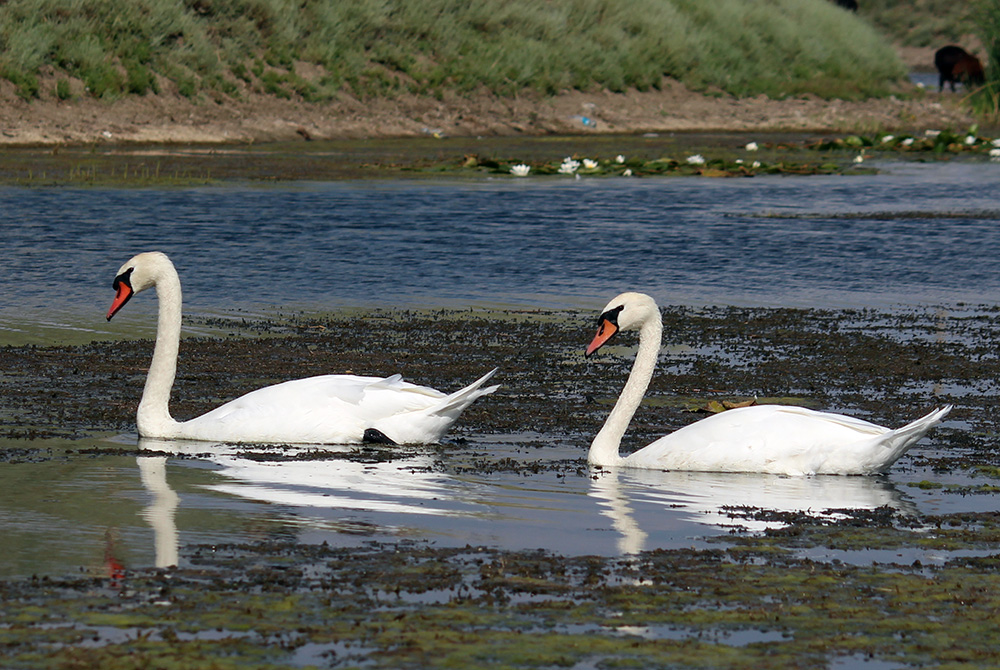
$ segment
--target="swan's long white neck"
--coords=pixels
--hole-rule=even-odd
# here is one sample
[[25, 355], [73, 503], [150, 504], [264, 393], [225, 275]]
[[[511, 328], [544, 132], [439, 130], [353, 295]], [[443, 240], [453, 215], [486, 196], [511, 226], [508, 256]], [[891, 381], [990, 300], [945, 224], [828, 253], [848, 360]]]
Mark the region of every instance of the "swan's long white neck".
[[137, 410], [137, 428], [140, 436], [167, 437], [178, 423], [170, 416], [169, 407], [170, 392], [175, 378], [181, 327], [182, 296], [180, 281], [175, 269], [170, 265], [160, 268], [156, 275], [155, 288], [159, 302], [156, 342], [142, 397]]
[[639, 345], [635, 360], [627, 381], [614, 407], [602, 428], [592, 442], [587, 460], [592, 464], [607, 467], [619, 465], [624, 459], [619, 455], [620, 442], [635, 412], [641, 403], [652, 377], [656, 365], [662, 337], [662, 321], [657, 311], [643, 322], [639, 330]]

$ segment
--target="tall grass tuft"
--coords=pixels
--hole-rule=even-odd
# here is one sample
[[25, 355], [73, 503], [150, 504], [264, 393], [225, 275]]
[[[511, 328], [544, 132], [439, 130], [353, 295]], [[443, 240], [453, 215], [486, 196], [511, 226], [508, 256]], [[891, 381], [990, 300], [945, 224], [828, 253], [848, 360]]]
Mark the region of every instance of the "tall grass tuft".
[[[511, 96], [530, 89], [548, 94], [570, 89], [646, 90], [658, 87], [668, 75], [698, 90], [715, 89], [736, 95], [784, 96], [811, 93], [826, 97], [859, 97], [886, 93], [891, 82], [905, 74], [893, 51], [870, 25], [826, 0], [629, 0], [506, 0], [153, 0], [6, 0], [0, 4], [0, 74], [23, 82], [47, 66], [83, 82], [92, 96], [107, 97], [155, 92], [163, 81], [190, 98], [206, 92], [235, 95], [244, 87], [282, 97], [295, 96], [321, 101], [346, 90], [359, 97], [395, 95], [401, 92], [436, 95], [482, 91]], [[297, 72], [303, 62], [317, 75], [307, 82]]]
[[974, 14], [979, 30], [979, 36], [985, 49], [985, 84], [970, 94], [969, 99], [976, 112], [994, 121], [1000, 120], [1000, 0], [977, 0], [974, 6]]

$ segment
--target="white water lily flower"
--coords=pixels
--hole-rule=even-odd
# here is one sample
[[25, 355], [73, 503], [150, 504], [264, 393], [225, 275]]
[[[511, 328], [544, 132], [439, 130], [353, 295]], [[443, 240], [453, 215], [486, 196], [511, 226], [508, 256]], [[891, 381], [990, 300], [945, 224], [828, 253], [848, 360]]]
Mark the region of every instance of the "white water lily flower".
[[598, 167], [598, 162], [594, 160], [590, 159], [583, 159], [583, 165], [585, 169], [594, 169]]
[[523, 164], [519, 164], [511, 167], [510, 170], [511, 174], [518, 177], [523, 177], [528, 175], [530, 171], [530, 166]]
[[1000, 138], [996, 138], [998, 139], [994, 139], [991, 141], [991, 145], [995, 147], [1000, 147]]
[[748, 151], [756, 151], [760, 148], [756, 142], [751, 141], [745, 145], [745, 149]]
[[860, 154], [854, 158], [853, 161], [855, 164], [859, 164], [863, 162], [864, 162], [864, 155]]
[[965, 144], [969, 146], [973, 145], [977, 142], [977, 138], [973, 135], [968, 135], [965, 139]]
[[989, 151], [989, 155], [992, 160], [1000, 160], [1000, 148], [994, 148]]
[[884, 143], [888, 143], [894, 140], [896, 136], [892, 135], [886, 135], [881, 138], [881, 142]]
[[558, 171], [559, 173], [564, 174], [574, 174], [578, 170], [580, 166], [580, 162], [567, 157], [562, 163]]
[[687, 163], [694, 165], [704, 165], [706, 162], [703, 156], [697, 154], [687, 157]]
[[627, 167], [624, 171], [622, 176], [627, 177], [631, 177], [633, 173], [631, 169]]
[[903, 140], [902, 140], [901, 144], [904, 146], [911, 146], [914, 142], [914, 138], [910, 137], [912, 138], [907, 138]]
[[939, 130], [931, 130], [927, 129], [929, 130], [925, 130], [925, 136], [930, 137], [937, 137], [942, 132]]
[[615, 159], [616, 163], [621, 164], [625, 163], [625, 159], [624, 155], [620, 154], [618, 155], [617, 155]]
[[743, 159], [736, 159], [735, 162], [736, 164], [741, 165], [744, 163]]
[[761, 167], [761, 162], [759, 161], [754, 161], [751, 165], [751, 167], [755, 169]]

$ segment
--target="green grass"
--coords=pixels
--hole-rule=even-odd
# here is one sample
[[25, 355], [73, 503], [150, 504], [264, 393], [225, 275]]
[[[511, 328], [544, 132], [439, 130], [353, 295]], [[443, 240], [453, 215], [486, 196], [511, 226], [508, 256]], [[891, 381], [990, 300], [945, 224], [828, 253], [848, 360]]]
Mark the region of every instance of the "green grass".
[[[155, 93], [167, 86], [192, 99], [206, 92], [235, 96], [245, 86], [274, 96], [324, 100], [344, 90], [361, 97], [395, 95], [402, 92], [440, 96], [444, 90], [465, 94], [486, 90], [502, 96], [530, 90], [550, 94], [569, 89], [647, 90], [658, 87], [666, 74], [698, 90], [719, 90], [739, 96], [763, 93], [775, 97], [812, 93], [827, 97], [855, 98], [885, 93], [904, 70], [884, 38], [866, 22], [826, 0], [773, 0], [766, 3], [741, 0], [548, 0], [511, 0], [501, 3], [490, 0], [109, 0], [10, 0], [0, 4], [0, 74], [17, 85], [20, 96], [30, 98], [39, 94], [29, 81], [46, 67], [82, 82], [91, 96], [108, 98]], [[309, 81], [296, 71], [299, 63], [313, 64], [319, 74]]]
[[962, 43], [970, 36], [979, 34], [974, 2], [957, 2], [953, 0], [860, 0], [859, 5], [859, 14], [902, 45], [920, 47], [939, 47], [954, 43]]
[[977, 0], [973, 5], [980, 38], [986, 52], [982, 60], [985, 67], [985, 81], [983, 86], [973, 91], [969, 97], [973, 108], [987, 121], [995, 122], [1000, 120], [1000, 0]]

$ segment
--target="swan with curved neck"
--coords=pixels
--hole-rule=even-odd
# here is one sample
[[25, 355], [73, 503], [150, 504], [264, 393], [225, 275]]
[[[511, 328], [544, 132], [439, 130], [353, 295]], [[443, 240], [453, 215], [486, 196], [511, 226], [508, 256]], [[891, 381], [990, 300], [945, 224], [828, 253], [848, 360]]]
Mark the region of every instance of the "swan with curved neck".
[[829, 474], [863, 475], [883, 473], [951, 410], [950, 406], [938, 409], [911, 423], [894, 430], [851, 417], [793, 406], [761, 405], [728, 410], [686, 426], [625, 457], [619, 454], [620, 442], [649, 385], [656, 364], [662, 338], [662, 321], [658, 307], [652, 297], [639, 293], [624, 293], [612, 300], [602, 312], [598, 321], [598, 331], [585, 353], [589, 357], [621, 330], [639, 330], [639, 345], [634, 364], [619, 399], [591, 445], [588, 458], [591, 464], [607, 467], [627, 467], [668, 470], [769, 473], [791, 475]]
[[164, 253], [149, 252], [136, 255], [120, 268], [112, 285], [117, 293], [107, 315], [108, 321], [137, 293], [155, 287], [160, 307], [154, 352], [137, 412], [137, 427], [140, 437], [244, 443], [334, 444], [373, 441], [416, 444], [437, 442], [458, 418], [462, 411], [479, 397], [494, 392], [498, 386], [483, 386], [496, 372], [496, 368], [465, 388], [448, 395], [437, 390], [404, 382], [399, 375], [384, 378], [349, 375], [326, 375], [289, 381], [253, 391], [192, 420], [176, 421], [169, 412], [169, 397], [175, 377], [180, 338], [182, 297], [180, 280], [173, 264]]

